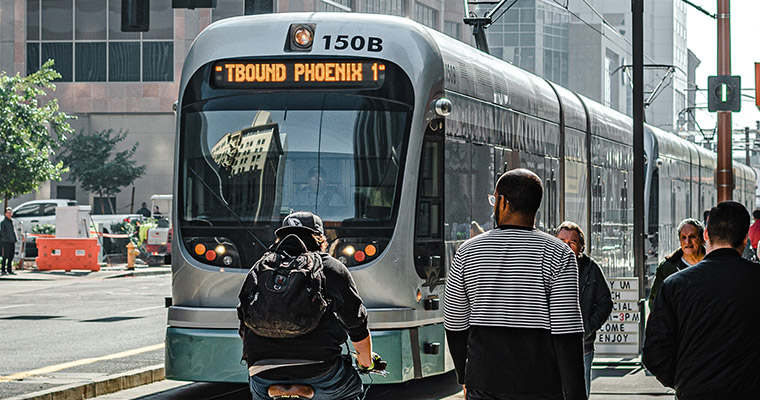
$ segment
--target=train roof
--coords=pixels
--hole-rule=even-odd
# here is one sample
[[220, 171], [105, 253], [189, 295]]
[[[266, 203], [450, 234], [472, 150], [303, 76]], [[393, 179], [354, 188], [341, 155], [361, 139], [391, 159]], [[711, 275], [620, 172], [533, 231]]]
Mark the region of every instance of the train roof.
[[547, 81], [505, 61], [483, 52], [469, 45], [454, 39], [430, 28], [425, 27], [433, 38], [440, 51], [444, 64], [451, 67], [455, 76], [447, 79], [445, 85], [448, 90], [502, 106], [555, 123], [559, 123], [559, 104], [555, 92]]

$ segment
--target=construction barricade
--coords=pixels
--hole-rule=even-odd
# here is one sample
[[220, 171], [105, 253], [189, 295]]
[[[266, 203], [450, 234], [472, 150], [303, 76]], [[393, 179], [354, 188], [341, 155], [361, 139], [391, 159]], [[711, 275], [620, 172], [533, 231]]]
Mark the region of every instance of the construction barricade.
[[97, 238], [48, 238], [38, 237], [36, 240], [38, 251], [38, 256], [35, 260], [39, 271], [50, 270], [64, 270], [68, 272], [72, 270], [83, 270], [100, 271], [100, 266], [98, 260], [98, 256], [100, 249]]

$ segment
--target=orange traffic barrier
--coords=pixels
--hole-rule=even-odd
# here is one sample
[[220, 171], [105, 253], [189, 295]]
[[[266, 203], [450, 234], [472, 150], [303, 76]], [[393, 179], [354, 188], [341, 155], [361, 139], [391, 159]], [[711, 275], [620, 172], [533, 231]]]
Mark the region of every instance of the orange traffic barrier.
[[36, 259], [38, 270], [64, 270], [68, 272], [72, 270], [83, 270], [100, 271], [100, 266], [98, 263], [98, 255], [100, 248], [96, 238], [47, 238], [37, 237], [36, 242], [38, 250], [38, 256]]

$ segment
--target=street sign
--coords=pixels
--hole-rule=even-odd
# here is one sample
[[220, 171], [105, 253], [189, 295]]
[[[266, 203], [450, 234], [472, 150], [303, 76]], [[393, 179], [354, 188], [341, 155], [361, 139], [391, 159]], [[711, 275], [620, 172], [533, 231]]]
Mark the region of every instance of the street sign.
[[613, 303], [613, 309], [608, 319], [597, 332], [595, 344], [597, 355], [626, 356], [635, 357], [639, 355], [640, 344], [639, 329], [641, 316], [639, 310], [638, 301], [639, 297], [638, 290], [638, 278], [634, 277], [608, 279]]
[[721, 75], [719, 76], [712, 76], [708, 77], [708, 110], [712, 112], [719, 111], [740, 111], [741, 107], [741, 76], [736, 76]]

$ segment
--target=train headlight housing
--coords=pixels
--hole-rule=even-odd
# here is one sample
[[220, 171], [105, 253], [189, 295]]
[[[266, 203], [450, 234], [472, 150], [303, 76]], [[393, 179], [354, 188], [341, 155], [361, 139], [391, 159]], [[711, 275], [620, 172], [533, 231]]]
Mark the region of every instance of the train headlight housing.
[[452, 103], [449, 99], [445, 98], [439, 98], [433, 102], [433, 110], [438, 116], [445, 117], [449, 116], [451, 114], [453, 107]]
[[212, 265], [220, 267], [242, 267], [238, 251], [236, 246], [230, 239], [223, 237], [192, 237], [185, 239], [186, 246], [195, 260], [207, 265]]
[[365, 264], [376, 259], [387, 246], [387, 240], [383, 240], [362, 238], [341, 238], [334, 241], [331, 245], [329, 250], [330, 254], [348, 267], [352, 267]]
[[292, 24], [289, 30], [288, 45], [288, 49], [292, 51], [310, 51], [312, 47], [314, 38], [315, 24]]

